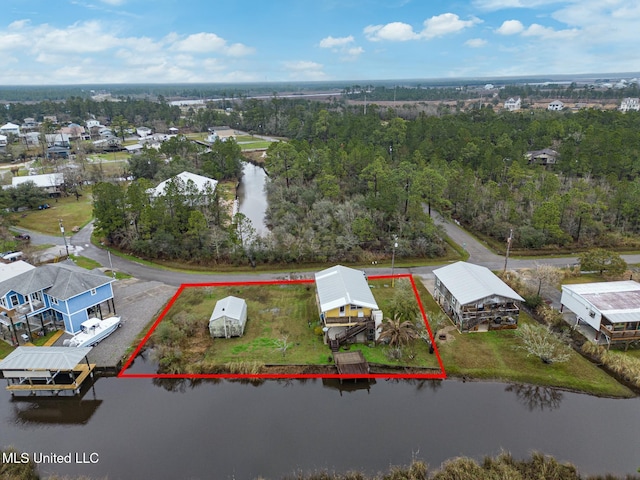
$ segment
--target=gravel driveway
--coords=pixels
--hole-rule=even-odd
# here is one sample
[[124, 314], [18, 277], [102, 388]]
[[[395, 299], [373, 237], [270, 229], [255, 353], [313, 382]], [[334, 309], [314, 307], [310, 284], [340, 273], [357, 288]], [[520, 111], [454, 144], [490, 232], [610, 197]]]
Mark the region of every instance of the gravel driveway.
[[[144, 281], [133, 278], [114, 282], [113, 286], [115, 305], [117, 315], [121, 316], [123, 326], [93, 348], [89, 356], [89, 361], [103, 368], [112, 368], [119, 367], [124, 360], [123, 358], [129, 347], [134, 346], [134, 340], [139, 334], [157, 315], [166, 303], [176, 292], [178, 288], [154, 281]], [[55, 344], [62, 345], [64, 340], [71, 337], [66, 333]]]

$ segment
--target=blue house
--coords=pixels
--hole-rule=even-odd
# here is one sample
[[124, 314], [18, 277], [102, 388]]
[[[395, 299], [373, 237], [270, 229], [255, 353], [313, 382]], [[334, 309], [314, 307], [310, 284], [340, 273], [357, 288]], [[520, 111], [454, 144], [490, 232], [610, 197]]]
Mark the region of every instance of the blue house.
[[23, 267], [21, 273], [0, 274], [0, 328], [27, 330], [31, 333], [42, 331], [52, 324], [64, 325], [64, 329], [71, 334], [78, 333], [82, 322], [92, 317], [105, 318], [107, 313], [115, 313], [112, 285], [113, 279], [98, 271], [89, 271], [76, 266], [72, 261], [33, 267]]

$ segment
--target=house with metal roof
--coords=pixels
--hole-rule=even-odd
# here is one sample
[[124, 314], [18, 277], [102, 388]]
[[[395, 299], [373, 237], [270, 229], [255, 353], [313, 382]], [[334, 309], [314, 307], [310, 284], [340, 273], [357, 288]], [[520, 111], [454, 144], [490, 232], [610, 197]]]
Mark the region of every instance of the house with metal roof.
[[566, 307], [576, 315], [576, 327], [584, 327], [588, 328], [586, 336], [596, 342], [603, 341], [607, 344], [616, 343], [628, 343], [640, 340], [640, 283], [630, 280], [628, 281], [600, 282], [570, 285], [562, 285], [561, 306], [561, 312]]
[[517, 324], [519, 313], [519, 305], [524, 299], [486, 267], [464, 262], [458, 262], [434, 270], [435, 280], [434, 298], [453, 321], [460, 332], [480, 331], [507, 327], [514, 328]]
[[148, 191], [152, 198], [157, 198], [166, 195], [168, 188], [173, 185], [179, 189], [183, 194], [193, 192], [188, 202], [194, 205], [206, 204], [208, 201], [208, 195], [212, 194], [215, 190], [218, 182], [214, 179], [185, 171], [162, 182]]
[[57, 347], [32, 347], [18, 347], [4, 359], [0, 361], [0, 371], [7, 382], [7, 389], [13, 394], [20, 391], [27, 391], [33, 394], [39, 391], [47, 391], [57, 393], [61, 391], [72, 391], [79, 394], [81, 383], [91, 375], [95, 365], [89, 363], [87, 356], [91, 350], [91, 347], [79, 348]]
[[245, 300], [234, 296], [229, 296], [217, 301], [209, 321], [209, 325], [210, 335], [214, 338], [227, 338], [243, 335], [247, 319], [247, 305]]
[[315, 273], [316, 293], [316, 299], [320, 317], [325, 335], [325, 342], [330, 344], [333, 349], [338, 348], [343, 343], [363, 342], [376, 340], [379, 333], [376, 328], [382, 323], [382, 314], [368, 284], [363, 271], [338, 265]]
[[112, 285], [113, 279], [99, 271], [89, 271], [79, 267], [71, 262], [53, 263], [29, 269], [11, 277], [0, 281], [0, 332], [5, 338], [9, 336], [17, 343], [20, 336], [24, 334], [28, 337], [39, 331], [44, 331], [55, 323], [63, 324], [66, 331], [75, 335], [81, 328], [81, 323], [92, 317], [104, 318], [109, 313], [115, 314]]
[[64, 173], [50, 173], [52, 174], [47, 174], [23, 176], [16, 176], [12, 177], [12, 186], [16, 187], [22, 184], [30, 182], [50, 195], [53, 196], [59, 195], [64, 184]]

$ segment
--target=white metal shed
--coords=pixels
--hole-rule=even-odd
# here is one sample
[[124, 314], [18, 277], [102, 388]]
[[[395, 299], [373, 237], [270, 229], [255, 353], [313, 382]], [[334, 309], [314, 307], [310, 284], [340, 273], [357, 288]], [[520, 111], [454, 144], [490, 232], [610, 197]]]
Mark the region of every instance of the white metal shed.
[[245, 328], [247, 317], [247, 305], [245, 300], [232, 296], [228, 296], [218, 301], [215, 306], [209, 321], [209, 328], [211, 336], [215, 338], [229, 338], [235, 336], [242, 336]]

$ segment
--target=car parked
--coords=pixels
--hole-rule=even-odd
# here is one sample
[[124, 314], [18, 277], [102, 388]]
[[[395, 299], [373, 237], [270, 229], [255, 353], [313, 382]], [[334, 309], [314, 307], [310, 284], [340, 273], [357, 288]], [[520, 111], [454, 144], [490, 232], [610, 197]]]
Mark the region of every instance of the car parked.
[[25, 241], [26, 242], [30, 241], [31, 238], [30, 235], [29, 235], [25, 233], [21, 233], [17, 235], [16, 234], [14, 238], [17, 240]]

